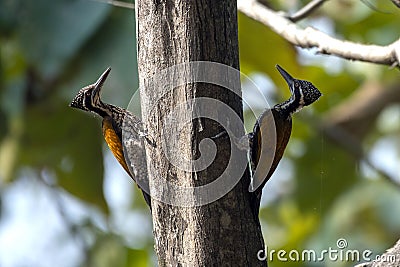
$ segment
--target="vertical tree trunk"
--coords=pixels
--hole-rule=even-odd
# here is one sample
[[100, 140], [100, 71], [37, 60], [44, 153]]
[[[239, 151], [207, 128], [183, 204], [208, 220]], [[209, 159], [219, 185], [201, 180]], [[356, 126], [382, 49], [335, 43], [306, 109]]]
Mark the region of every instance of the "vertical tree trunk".
[[[240, 172], [228, 171], [227, 193], [215, 201], [207, 201], [215, 197], [213, 188], [201, 191], [201, 185], [206, 185], [220, 177], [227, 168], [233, 170], [237, 164], [229, 165], [233, 154], [228, 138], [216, 138], [216, 146], [200, 140], [217, 135], [224, 129], [212, 119], [196, 118], [196, 114], [211, 113], [228, 125], [232, 120], [221, 106], [225, 104], [242, 120], [242, 104], [240, 96], [240, 76], [226, 69], [220, 70], [218, 65], [199, 64], [194, 67], [185, 65], [157, 76], [164, 69], [182, 63], [194, 61], [208, 61], [221, 63], [239, 70], [236, 1], [219, 1], [213, 0], [191, 1], [137, 0], [136, 5], [138, 44], [138, 64], [143, 120], [155, 142], [156, 147], [146, 146], [150, 184], [152, 195], [152, 212], [156, 252], [160, 266], [262, 266], [267, 264], [256, 259], [258, 251], [265, 248], [257, 215], [253, 206], [254, 202], [253, 196], [248, 192], [249, 172], [246, 167]], [[233, 87], [232, 91], [225, 90], [220, 86], [203, 82], [194, 82], [189, 79], [205, 73], [211, 74], [211, 79], [221, 80]], [[214, 160], [207, 168], [195, 170], [200, 163], [213, 149], [217, 151]], [[205, 98], [209, 99], [199, 104], [193, 100]], [[243, 124], [240, 128], [236, 132], [243, 132]], [[206, 102], [212, 98], [218, 102]], [[174, 86], [168, 81], [177, 81]], [[230, 182], [234, 183], [229, 189]]]

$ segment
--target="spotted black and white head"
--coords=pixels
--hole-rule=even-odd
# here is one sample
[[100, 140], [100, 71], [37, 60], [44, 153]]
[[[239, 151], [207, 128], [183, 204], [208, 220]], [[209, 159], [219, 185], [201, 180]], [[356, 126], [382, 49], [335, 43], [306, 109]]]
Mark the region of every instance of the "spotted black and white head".
[[103, 73], [94, 84], [89, 85], [81, 89], [74, 98], [70, 104], [71, 107], [80, 109], [86, 111], [93, 112], [103, 116], [106, 111], [105, 107], [100, 98], [101, 89], [105, 82], [105, 81], [111, 70], [109, 66]]
[[311, 82], [303, 80], [296, 79], [286, 72], [283, 68], [276, 64], [276, 67], [287, 83], [291, 92], [291, 97], [286, 101], [282, 103], [275, 106], [275, 108], [286, 113], [289, 116], [301, 110], [305, 106], [307, 106], [319, 99], [322, 94]]

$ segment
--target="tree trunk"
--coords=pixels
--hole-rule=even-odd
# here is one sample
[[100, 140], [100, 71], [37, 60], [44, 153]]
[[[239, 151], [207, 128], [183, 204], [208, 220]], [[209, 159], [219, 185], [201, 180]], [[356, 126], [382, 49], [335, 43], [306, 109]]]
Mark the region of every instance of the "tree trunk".
[[[156, 146], [146, 145], [148, 171], [152, 202], [152, 211], [155, 245], [159, 266], [265, 266], [267, 262], [258, 260], [257, 253], [264, 248], [264, 244], [258, 219], [258, 210], [254, 206], [254, 196], [248, 192], [249, 178], [246, 154], [240, 151], [223, 135], [217, 138], [202, 140], [218, 135], [227, 127], [239, 137], [244, 134], [240, 82], [239, 70], [236, 1], [217, 1], [213, 0], [193, 1], [185, 1], [137, 0], [136, 5], [138, 48], [138, 62], [141, 100], [143, 120]], [[199, 62], [190, 65], [178, 65], [193, 61], [204, 61], [221, 63], [234, 68], [218, 64]], [[166, 71], [162, 71], [175, 65], [179, 66]], [[228, 86], [231, 90], [223, 89]]]

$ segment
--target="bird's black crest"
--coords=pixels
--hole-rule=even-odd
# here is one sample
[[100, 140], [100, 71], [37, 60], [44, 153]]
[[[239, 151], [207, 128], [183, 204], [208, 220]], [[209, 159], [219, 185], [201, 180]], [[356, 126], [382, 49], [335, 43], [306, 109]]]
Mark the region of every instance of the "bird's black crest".
[[299, 87], [294, 89], [296, 89], [300, 90], [300, 95], [304, 98], [302, 99], [303, 103], [299, 103], [304, 106], [308, 106], [320, 98], [319, 97], [322, 95], [321, 93], [311, 82], [303, 80], [297, 80], [293, 83], [295, 83], [295, 87]]

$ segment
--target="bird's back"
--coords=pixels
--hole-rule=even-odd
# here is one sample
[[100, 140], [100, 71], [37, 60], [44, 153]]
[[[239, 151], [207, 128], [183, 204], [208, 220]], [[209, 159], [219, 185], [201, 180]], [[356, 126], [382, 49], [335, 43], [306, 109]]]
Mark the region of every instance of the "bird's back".
[[267, 110], [261, 114], [256, 123], [253, 130], [252, 139], [251, 159], [253, 172], [253, 178], [252, 185], [254, 189], [261, 190], [274, 172], [282, 157], [290, 137], [292, 126], [292, 122], [291, 117], [273, 108], [268, 110]]

